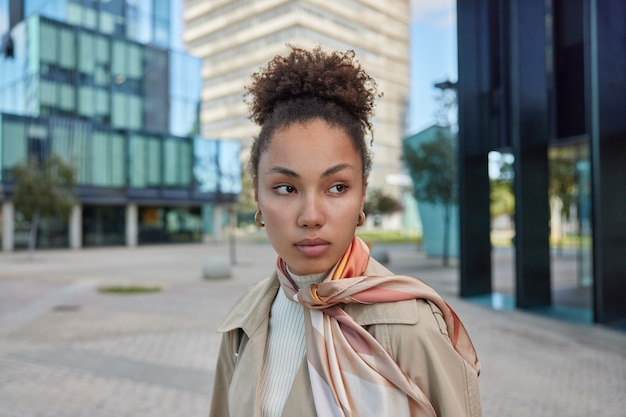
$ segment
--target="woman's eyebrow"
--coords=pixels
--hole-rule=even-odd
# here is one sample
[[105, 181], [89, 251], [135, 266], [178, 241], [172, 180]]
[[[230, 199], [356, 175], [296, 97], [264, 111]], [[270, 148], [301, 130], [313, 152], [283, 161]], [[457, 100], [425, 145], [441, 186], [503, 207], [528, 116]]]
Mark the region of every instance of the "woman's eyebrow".
[[344, 164], [339, 164], [329, 168], [325, 170], [321, 177], [327, 177], [346, 169], [352, 169], [355, 167], [354, 166], [347, 163], [342, 163]]
[[296, 172], [290, 169], [283, 167], [280, 166], [276, 166], [271, 168], [266, 172], [269, 173], [276, 173], [295, 178], [300, 178], [301, 176]]
[[[294, 171], [288, 168], [279, 166], [276, 166], [269, 169], [266, 173], [276, 173], [284, 175], [289, 177], [296, 178], [301, 178], [301, 175]], [[346, 169], [354, 169], [353, 165], [347, 163], [343, 163], [331, 167], [327, 169], [323, 172], [321, 176], [322, 178], [330, 176], [336, 173]]]

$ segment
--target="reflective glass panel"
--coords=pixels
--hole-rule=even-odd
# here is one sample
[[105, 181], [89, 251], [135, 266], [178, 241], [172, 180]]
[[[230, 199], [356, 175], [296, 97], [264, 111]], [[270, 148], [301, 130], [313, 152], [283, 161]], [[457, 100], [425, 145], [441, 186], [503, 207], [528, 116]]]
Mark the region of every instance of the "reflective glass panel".
[[109, 157], [110, 159], [110, 167], [111, 171], [110, 186], [117, 187], [122, 187], [126, 185], [126, 173], [127, 169], [126, 158], [126, 141], [124, 135], [114, 133], [109, 135], [111, 144]]
[[57, 33], [56, 28], [50, 24], [46, 22], [42, 22], [40, 26], [40, 45], [41, 61], [46, 63], [57, 64], [57, 50], [58, 46]]
[[209, 140], [202, 138], [196, 138], [194, 141], [194, 164], [193, 171], [197, 190], [201, 192], [216, 192], [218, 188], [218, 181], [219, 177], [217, 169], [217, 160], [218, 154], [217, 141]]
[[76, 65], [75, 52], [75, 34], [73, 29], [65, 28], [58, 28], [59, 36], [59, 51], [58, 64], [63, 68], [70, 70], [74, 70]]
[[95, 44], [94, 37], [92, 34], [85, 32], [81, 32], [78, 37], [79, 49], [79, 61], [77, 67], [80, 72], [88, 74], [93, 74], [95, 70], [95, 64], [96, 60], [95, 55]]
[[93, 88], [86, 86], [80, 86], [79, 89], [79, 98], [78, 111], [79, 115], [87, 117], [91, 117], [95, 114], [94, 109], [94, 99]]
[[[3, 149], [2, 154], [2, 167], [4, 171], [4, 177], [7, 178], [8, 170], [12, 170], [15, 165], [27, 160], [26, 131], [26, 127], [23, 121], [19, 120], [12, 120], [4, 116], [2, 125], [3, 133], [2, 135], [3, 139], [2, 145]], [[7, 140], [7, 138], [11, 138], [11, 140]]]

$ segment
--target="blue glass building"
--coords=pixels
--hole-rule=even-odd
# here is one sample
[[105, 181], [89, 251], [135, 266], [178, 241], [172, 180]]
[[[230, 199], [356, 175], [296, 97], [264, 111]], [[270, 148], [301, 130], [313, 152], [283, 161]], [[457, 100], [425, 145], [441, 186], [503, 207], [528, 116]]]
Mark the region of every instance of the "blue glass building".
[[27, 225], [11, 202], [14, 186], [12, 173], [15, 166], [31, 158], [43, 159], [54, 152], [74, 165], [77, 175], [77, 204], [70, 219], [47, 219], [39, 229], [41, 247], [74, 247], [108, 245], [132, 245], [157, 242], [198, 241], [212, 229], [211, 207], [236, 202], [241, 188], [240, 142], [204, 139], [198, 135], [198, 115], [201, 87], [201, 60], [178, 50], [180, 38], [178, 3], [164, 0], [75, 0], [17, 1], [0, 0], [0, 199], [2, 203], [2, 246], [5, 251], [25, 246]]

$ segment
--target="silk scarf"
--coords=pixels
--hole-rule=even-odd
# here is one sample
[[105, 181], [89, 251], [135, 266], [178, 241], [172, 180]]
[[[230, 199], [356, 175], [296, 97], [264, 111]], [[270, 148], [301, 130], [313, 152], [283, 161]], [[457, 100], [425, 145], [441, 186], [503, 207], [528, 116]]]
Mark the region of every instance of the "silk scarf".
[[425, 299], [433, 302], [442, 312], [452, 344], [456, 350], [476, 371], [480, 373], [480, 365], [468, 333], [455, 313], [432, 288], [418, 278], [400, 275], [378, 276], [363, 276], [369, 260], [369, 250], [364, 242], [355, 236], [348, 250], [321, 284], [299, 289], [289, 276], [285, 262], [279, 257], [277, 264], [280, 284], [287, 297], [304, 305], [306, 350], [310, 379], [317, 415], [327, 417], [392, 415], [396, 417], [409, 416], [437, 416], [430, 402], [416, 383], [403, 372], [391, 356], [377, 340], [341, 308], [340, 304], [355, 303], [367, 304], [415, 299]]

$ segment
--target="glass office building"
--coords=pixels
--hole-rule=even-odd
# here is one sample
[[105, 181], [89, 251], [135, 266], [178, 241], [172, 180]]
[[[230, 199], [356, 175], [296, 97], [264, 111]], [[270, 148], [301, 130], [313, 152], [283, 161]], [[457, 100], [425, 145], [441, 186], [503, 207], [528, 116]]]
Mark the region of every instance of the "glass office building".
[[576, 247], [578, 281], [576, 290], [594, 322], [624, 327], [626, 320], [626, 172], [624, 164], [626, 157], [626, 4], [623, 0], [534, 0], [511, 2], [500, 0], [466, 0], [457, 2], [459, 64], [460, 226], [461, 296], [491, 295], [492, 275], [489, 208], [488, 153], [493, 150], [511, 153], [514, 157], [515, 228], [515, 305], [520, 308], [555, 311], [556, 292], [552, 280], [550, 237], [551, 227], [549, 192], [551, 172], [559, 170], [572, 177], [576, 200], [570, 204], [579, 219]]
[[47, 219], [41, 224], [39, 247], [70, 247], [199, 241], [212, 227], [211, 208], [236, 201], [241, 188], [240, 142], [204, 139], [198, 133], [198, 115], [201, 87], [201, 61], [177, 49], [179, 18], [173, 9], [177, 2], [155, 0], [133, 1], [0, 1], [0, 32], [2, 39], [0, 62], [0, 196], [2, 203], [2, 248], [8, 250], [25, 246], [27, 225], [10, 201], [14, 188], [13, 167], [31, 158], [43, 159], [54, 152], [73, 165], [77, 173], [76, 206], [70, 219]]

